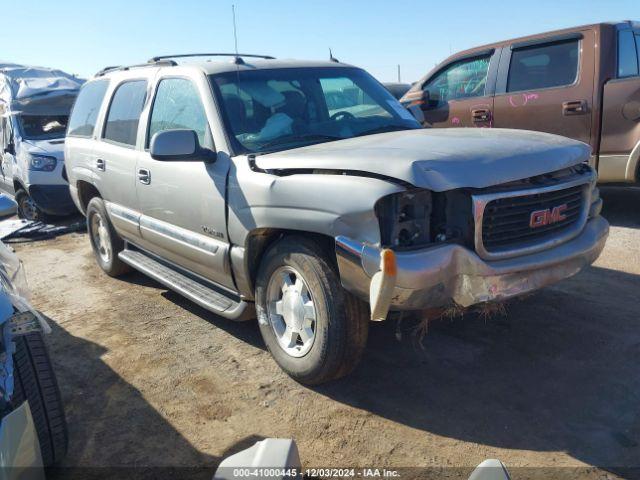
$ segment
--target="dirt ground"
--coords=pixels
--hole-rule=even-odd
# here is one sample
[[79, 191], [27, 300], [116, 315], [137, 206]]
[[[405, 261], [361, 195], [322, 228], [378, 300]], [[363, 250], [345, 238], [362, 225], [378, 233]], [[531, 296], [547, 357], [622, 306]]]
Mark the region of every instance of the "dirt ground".
[[457, 319], [432, 322], [421, 349], [405, 322], [399, 342], [395, 322], [372, 324], [367, 352], [359, 368], [348, 378], [320, 388], [304, 388], [282, 373], [265, 350], [256, 323], [234, 323], [212, 315], [136, 272], [116, 281], [103, 274], [95, 263], [86, 234], [71, 234], [53, 240], [13, 245], [25, 264], [35, 304], [50, 320], [53, 331], [48, 341], [62, 391], [70, 432], [70, 448], [64, 466], [215, 466], [220, 458], [265, 437], [292, 437], [297, 441], [304, 467], [444, 467], [439, 478], [454, 476], [452, 466], [467, 474], [484, 458], [499, 458], [511, 468], [513, 479], [530, 478], [539, 466], [557, 468], [549, 478], [633, 478], [640, 473], [640, 447], [640, 190], [604, 190], [605, 214], [613, 226], [606, 249], [595, 265], [573, 278], [509, 305], [506, 317], [483, 318], [472, 314]]

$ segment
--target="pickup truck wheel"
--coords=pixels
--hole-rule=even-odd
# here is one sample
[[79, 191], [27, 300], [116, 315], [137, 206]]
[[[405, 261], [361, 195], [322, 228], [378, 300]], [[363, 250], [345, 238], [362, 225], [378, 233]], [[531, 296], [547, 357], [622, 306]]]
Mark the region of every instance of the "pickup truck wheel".
[[18, 206], [17, 210], [19, 218], [35, 221], [45, 221], [45, 215], [36, 204], [29, 194], [24, 189], [20, 189], [16, 192], [15, 199]]
[[56, 378], [41, 332], [34, 332], [15, 338], [16, 350], [14, 356], [14, 365], [15, 387], [12, 401], [16, 406], [20, 406], [26, 401], [28, 402], [40, 446], [43, 464], [46, 468], [60, 461], [66, 455], [68, 440], [67, 426], [64, 411]]
[[287, 237], [271, 247], [263, 259], [256, 281], [256, 305], [261, 333], [267, 347], [279, 366], [294, 379], [304, 384], [315, 385], [339, 378], [351, 372], [359, 362], [366, 345], [369, 321], [365, 304], [342, 288], [337, 273], [328, 261], [326, 252], [319, 243], [304, 237]]
[[117, 277], [130, 271], [130, 267], [118, 258], [118, 253], [124, 249], [124, 242], [116, 233], [108, 217], [104, 203], [102, 199], [98, 197], [94, 197], [90, 201], [87, 207], [86, 212], [87, 228], [94, 253], [98, 264], [109, 276]]

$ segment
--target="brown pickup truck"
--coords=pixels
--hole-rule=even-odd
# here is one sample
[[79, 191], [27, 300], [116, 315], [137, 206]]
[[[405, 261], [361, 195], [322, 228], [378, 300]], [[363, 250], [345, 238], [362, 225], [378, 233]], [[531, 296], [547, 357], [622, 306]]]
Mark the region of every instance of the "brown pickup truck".
[[558, 134], [583, 141], [592, 147], [592, 164], [597, 167], [601, 183], [640, 183], [640, 23], [626, 21], [583, 26], [495, 43], [457, 53], [440, 64], [414, 85], [401, 100], [427, 127], [497, 127], [533, 130]]

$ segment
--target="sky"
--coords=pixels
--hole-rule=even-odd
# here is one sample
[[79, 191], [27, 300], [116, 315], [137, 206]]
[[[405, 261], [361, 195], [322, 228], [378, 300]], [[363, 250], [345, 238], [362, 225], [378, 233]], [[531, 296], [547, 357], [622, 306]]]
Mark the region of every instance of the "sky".
[[105, 66], [141, 63], [156, 55], [192, 52], [234, 52], [234, 42], [231, 5], [235, 3], [239, 52], [272, 55], [276, 57], [318, 60], [327, 59], [329, 47], [340, 61], [364, 68], [382, 81], [396, 81], [399, 64], [403, 82], [416, 81], [451, 53], [487, 43], [562, 28], [603, 21], [632, 19], [640, 20], [640, 0], [474, 0], [385, 0], [297, 0], [99, 0], [0, 0], [4, 14], [0, 34], [0, 60], [56, 68], [88, 78]]

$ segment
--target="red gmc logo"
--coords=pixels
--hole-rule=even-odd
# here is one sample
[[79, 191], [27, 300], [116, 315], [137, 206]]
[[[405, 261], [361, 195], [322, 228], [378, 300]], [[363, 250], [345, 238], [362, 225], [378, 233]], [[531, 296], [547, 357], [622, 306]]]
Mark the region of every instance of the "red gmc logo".
[[563, 204], [552, 208], [542, 210], [538, 210], [531, 213], [529, 226], [532, 228], [536, 228], [556, 223], [564, 220], [568, 217], [562, 213], [568, 208], [567, 204]]

